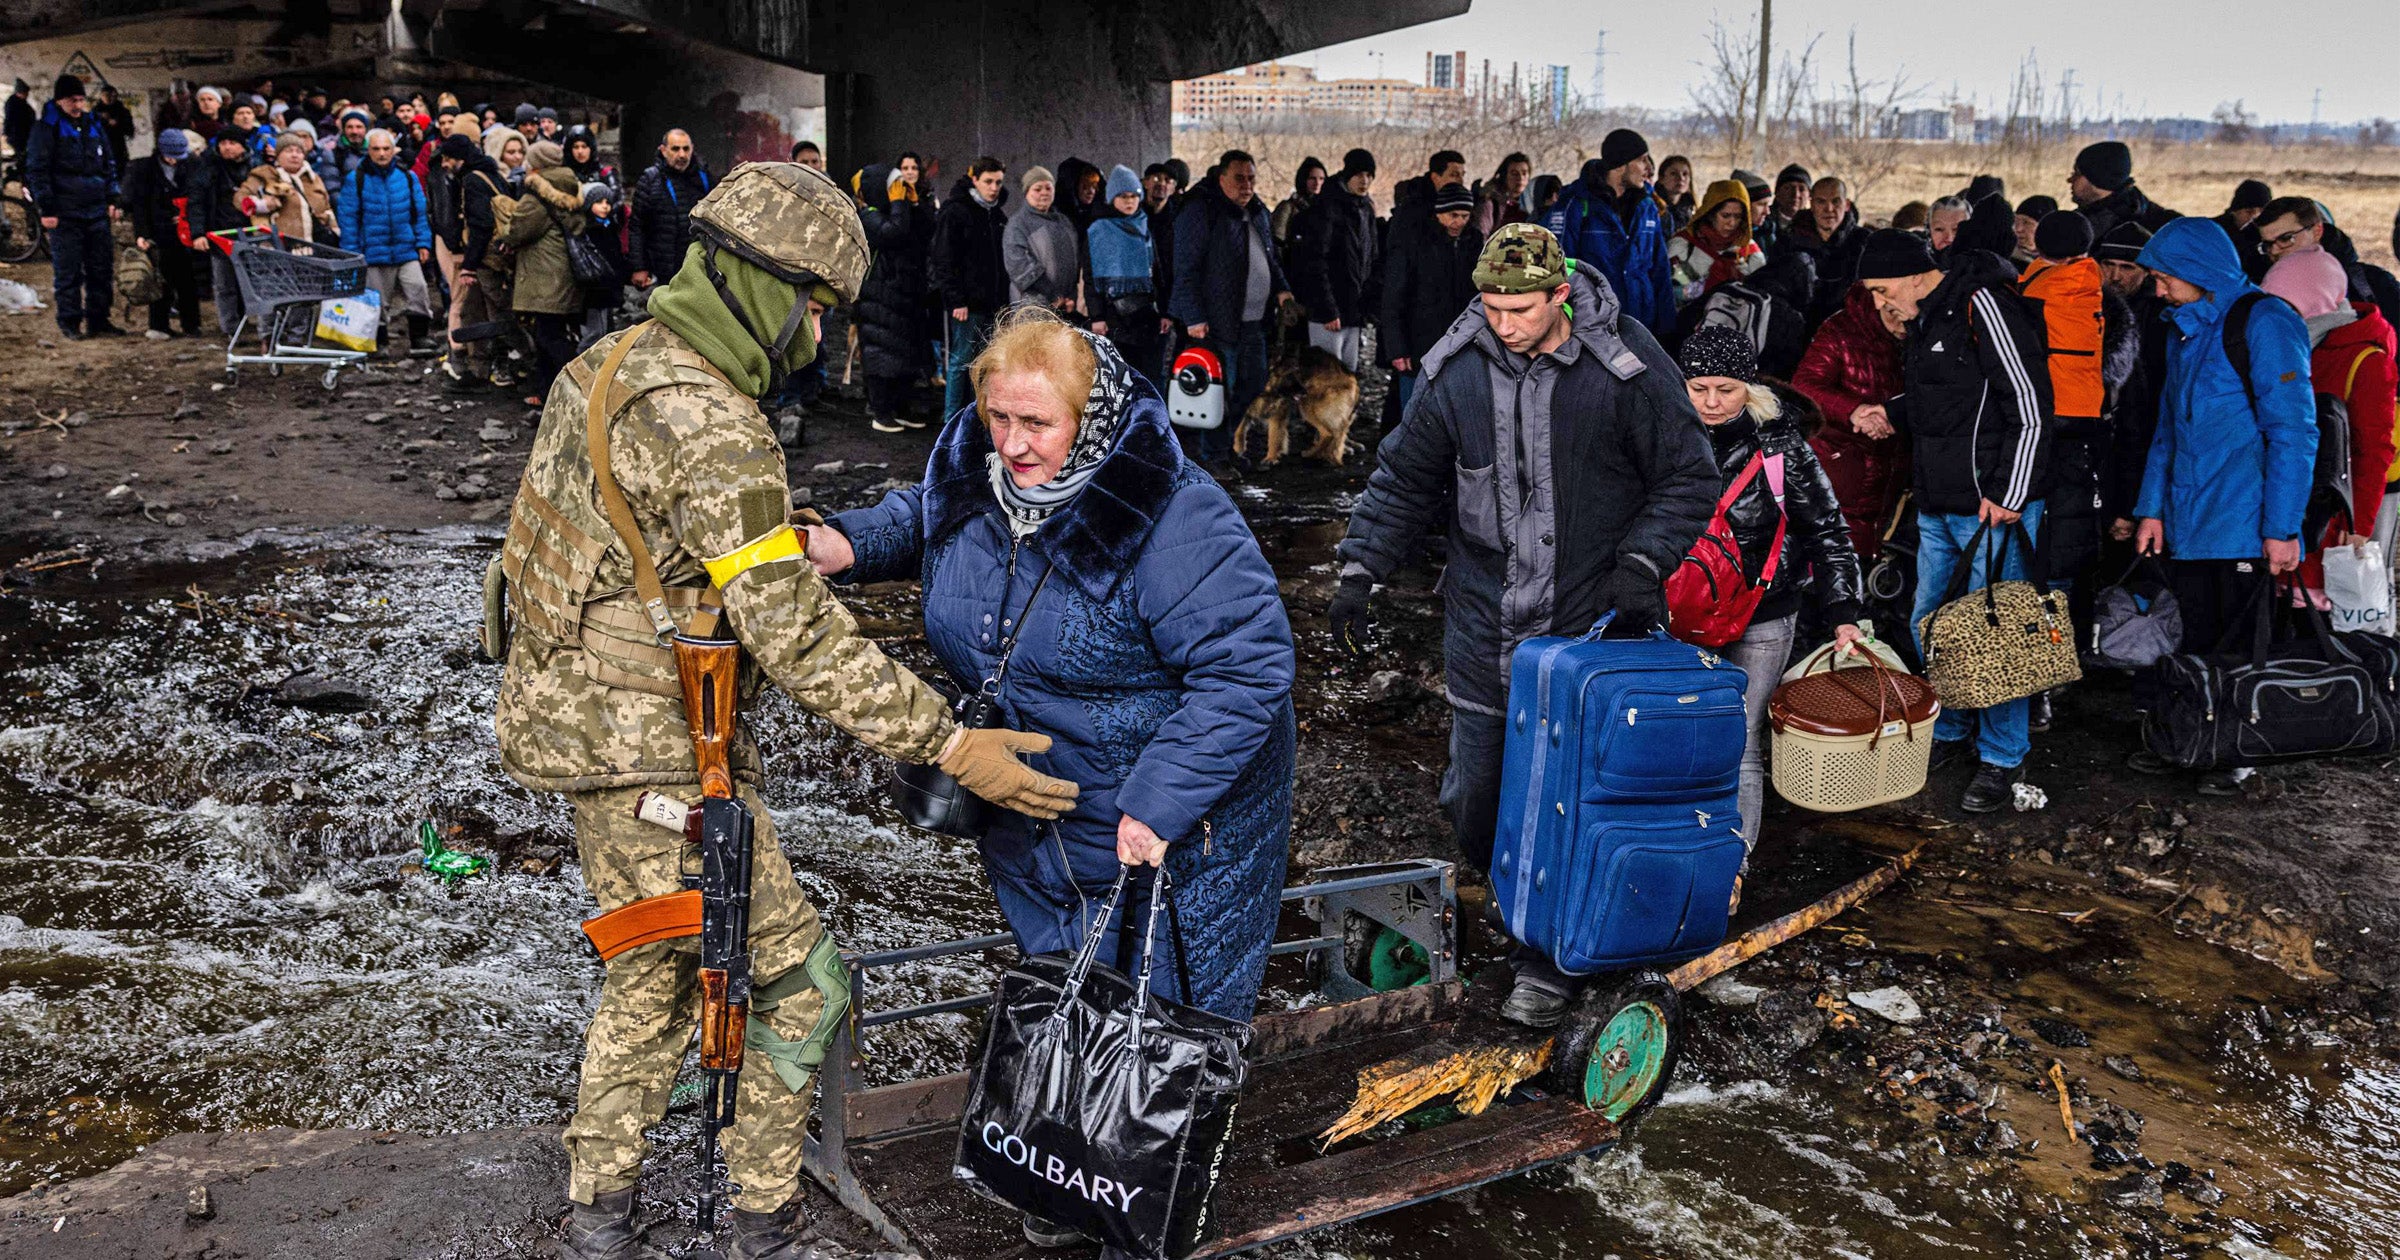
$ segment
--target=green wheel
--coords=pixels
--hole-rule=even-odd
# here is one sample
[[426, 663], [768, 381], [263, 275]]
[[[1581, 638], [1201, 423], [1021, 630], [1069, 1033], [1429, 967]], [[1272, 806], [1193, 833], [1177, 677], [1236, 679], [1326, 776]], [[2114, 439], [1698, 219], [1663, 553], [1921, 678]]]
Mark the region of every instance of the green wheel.
[[1627, 1129], [1656, 1104], [1670, 1084], [1682, 1050], [1683, 1032], [1679, 994], [1656, 972], [1640, 972], [1590, 986], [1561, 1026], [1548, 1074], [1552, 1086]]

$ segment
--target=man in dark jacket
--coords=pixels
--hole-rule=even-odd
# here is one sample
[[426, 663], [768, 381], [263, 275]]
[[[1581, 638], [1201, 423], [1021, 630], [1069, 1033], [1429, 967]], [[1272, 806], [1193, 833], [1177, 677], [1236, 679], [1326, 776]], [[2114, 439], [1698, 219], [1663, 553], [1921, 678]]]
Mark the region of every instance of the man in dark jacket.
[[[1913, 491], [1918, 512], [1917, 596], [1912, 627], [1944, 602], [1961, 563], [1969, 566], [1967, 590], [2024, 577], [2027, 545], [2007, 545], [2002, 574], [1987, 573], [1988, 550], [1975, 540], [1987, 529], [2034, 539], [2040, 529], [2053, 418], [2044, 336], [2038, 320], [2015, 290], [2016, 270], [2004, 256], [1980, 249], [1956, 254], [1947, 273], [1939, 269], [1926, 241], [1911, 234], [1888, 229], [1874, 232], [1861, 256], [1858, 277], [1885, 310], [1904, 323], [1903, 392], [1888, 405], [1889, 422], [1913, 441]], [[1978, 711], [1943, 708], [1932, 759], [1943, 766], [1974, 752], [1981, 764], [1961, 802], [1967, 812], [1993, 812], [2011, 803], [2029, 747], [2030, 701], [2022, 698]]]
[[1871, 232], [1859, 225], [1845, 180], [1827, 175], [1810, 188], [1808, 209], [1787, 232], [1777, 254], [1802, 253], [1812, 257], [1814, 275], [1813, 290], [1805, 303], [1806, 330], [1811, 333], [1839, 309], [1855, 279], [1859, 257]]
[[18, 154], [24, 154], [38, 116], [30, 101], [30, 85], [20, 77], [14, 81], [12, 91], [5, 104], [4, 121], [0, 121], [0, 138], [4, 138], [11, 151]]
[[[1663, 585], [1709, 520], [1721, 487], [1715, 460], [1674, 362], [1638, 322], [1623, 317], [1614, 293], [1567, 257], [1554, 236], [1532, 223], [1500, 228], [1483, 247], [1471, 278], [1481, 296], [1423, 356], [1417, 393], [1398, 427], [1385, 438], [1337, 553], [1343, 568], [1328, 620], [1338, 647], [1355, 655], [1366, 648], [1371, 588], [1410, 561], [1447, 508], [1449, 557], [1443, 577], [1445, 670], [1453, 724], [1441, 798], [1465, 861], [1488, 871], [1495, 841], [1510, 661], [1518, 644], [1540, 635], [1583, 632], [1605, 611], [1636, 627], [1665, 624]], [[1520, 983], [1506, 1010], [1514, 1019], [1555, 1022], [1573, 988], [1537, 960], [1520, 958]]]
[[484, 271], [496, 224], [492, 202], [503, 186], [497, 165], [476, 142], [461, 134], [443, 139], [434, 165], [445, 193], [443, 209], [435, 218], [441, 247], [455, 262], [448, 270], [452, 293], [447, 315], [443, 377], [444, 388], [462, 391], [471, 389], [488, 375], [487, 353], [493, 339], [488, 334], [459, 339], [462, 328], [482, 329], [502, 317], [494, 308]]
[[227, 254], [209, 240], [208, 233], [239, 230], [250, 223], [235, 201], [250, 169], [248, 132], [230, 125], [220, 128], [204, 155], [193, 158], [193, 169], [186, 174], [187, 218], [191, 225], [195, 250], [207, 256], [212, 276], [212, 293], [221, 332], [230, 337], [245, 313], [234, 269]]
[[1440, 191], [1448, 186], [1465, 186], [1465, 161], [1462, 153], [1445, 148], [1430, 155], [1425, 174], [1402, 181], [1393, 188], [1393, 208], [1389, 223], [1390, 228], [1429, 222], [1435, 213], [1434, 201]]
[[84, 85], [75, 75], [62, 75], [55, 81], [53, 98], [28, 137], [25, 182], [49, 241], [54, 271], [55, 317], [63, 335], [72, 340], [122, 334], [108, 319], [113, 296], [113, 250], [109, 222], [117, 216], [118, 172], [104, 128], [87, 107]]
[[[1360, 331], [1367, 321], [1369, 289], [1380, 259], [1376, 209], [1367, 192], [1376, 176], [1371, 153], [1353, 149], [1350, 159], [1364, 159], [1359, 167], [1346, 160], [1342, 171], [1327, 181], [1293, 233], [1291, 287], [1307, 313], [1309, 344], [1335, 355], [1351, 371], [1357, 371]], [[1417, 221], [1429, 225], [1430, 211]]]
[[1403, 414], [1418, 378], [1419, 362], [1477, 297], [1473, 274], [1483, 242], [1482, 234], [1471, 226], [1475, 198], [1463, 183], [1453, 183], [1434, 193], [1432, 217], [1412, 224], [1396, 225], [1390, 231], [1378, 321], [1380, 351], [1393, 373], [1391, 387], [1400, 397], [1396, 407]]
[[[2112, 544], [2130, 544], [2136, 527], [2134, 510], [2158, 420], [2159, 394], [2165, 381], [2168, 349], [2174, 334], [2164, 323], [2169, 308], [2158, 295], [2150, 273], [2138, 260], [2152, 234], [2138, 224], [2125, 222], [2094, 244], [2092, 252], [2101, 269], [2105, 294], [2122, 304], [2127, 313], [2123, 330], [2133, 356], [2129, 374], [2110, 396], [2106, 418], [2109, 446], [2102, 477], [2102, 498]], [[2119, 351], [2114, 341], [2104, 343], [2104, 357], [2113, 368]]]
[[1267, 373], [1267, 323], [1289, 294], [1273, 236], [1269, 210], [1255, 194], [1255, 161], [1246, 151], [1229, 150], [1220, 159], [1215, 176], [1198, 183], [1174, 223], [1174, 281], [1169, 314], [1184, 323], [1190, 336], [1216, 354], [1224, 371], [1227, 401], [1226, 422], [1214, 430], [1181, 430], [1189, 455], [1201, 464], [1221, 464], [1232, 456], [1231, 439], [1239, 419], [1264, 386]]
[[681, 267], [690, 237], [688, 217], [691, 209], [713, 186], [712, 177], [696, 154], [690, 134], [679, 128], [667, 130], [658, 147], [659, 160], [643, 172], [632, 195], [629, 254], [634, 268], [632, 283], [643, 289], [670, 282]]
[[2078, 152], [2068, 180], [2068, 191], [2077, 208], [2092, 221], [2095, 238], [2105, 237], [2116, 224], [2132, 220], [2154, 233], [2179, 213], [2153, 204], [2135, 183], [2130, 148], [2120, 141], [2100, 141], [2087, 146]]
[[945, 417], [952, 416], [974, 399], [967, 368], [990, 336], [997, 313], [1008, 304], [1008, 280], [1002, 244], [1006, 223], [1006, 169], [998, 159], [987, 155], [974, 159], [966, 176], [957, 181], [936, 216], [928, 257], [928, 281], [946, 315]]
[[162, 282], [162, 295], [150, 304], [148, 316], [152, 339], [170, 336], [170, 314], [180, 315], [183, 336], [201, 332], [195, 256], [182, 242], [178, 227], [186, 197], [186, 176], [193, 165], [185, 131], [171, 128], [158, 134], [154, 154], [133, 161], [124, 182], [125, 210], [133, 224], [137, 247], [151, 255]]

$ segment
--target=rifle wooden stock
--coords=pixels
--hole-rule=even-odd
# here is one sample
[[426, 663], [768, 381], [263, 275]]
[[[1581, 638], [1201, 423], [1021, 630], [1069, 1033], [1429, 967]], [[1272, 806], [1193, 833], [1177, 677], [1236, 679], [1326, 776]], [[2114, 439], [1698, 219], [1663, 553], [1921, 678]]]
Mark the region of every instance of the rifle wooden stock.
[[701, 1000], [700, 1043], [701, 1066], [706, 1070], [736, 1073], [742, 1069], [747, 1010], [745, 1004], [736, 1004], [730, 1000], [728, 971], [704, 968], [698, 974]]
[[724, 799], [734, 795], [729, 763], [729, 749], [736, 721], [737, 680], [740, 643], [731, 639], [694, 639], [678, 634], [672, 643], [703, 796]]

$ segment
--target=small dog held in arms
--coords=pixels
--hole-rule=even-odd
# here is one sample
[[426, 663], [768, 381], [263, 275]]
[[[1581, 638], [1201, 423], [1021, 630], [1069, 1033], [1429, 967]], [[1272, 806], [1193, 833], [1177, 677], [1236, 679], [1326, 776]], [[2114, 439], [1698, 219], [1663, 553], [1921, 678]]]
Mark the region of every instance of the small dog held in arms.
[[[1274, 364], [1263, 391], [1248, 407], [1235, 434], [1235, 450], [1249, 455], [1261, 467], [1272, 466], [1290, 450], [1292, 428], [1302, 422], [1316, 431], [1316, 439], [1300, 454], [1337, 466], [1342, 465], [1359, 395], [1359, 381], [1334, 355], [1314, 347], [1306, 347]], [[1262, 429], [1263, 450], [1250, 451], [1252, 431]]]

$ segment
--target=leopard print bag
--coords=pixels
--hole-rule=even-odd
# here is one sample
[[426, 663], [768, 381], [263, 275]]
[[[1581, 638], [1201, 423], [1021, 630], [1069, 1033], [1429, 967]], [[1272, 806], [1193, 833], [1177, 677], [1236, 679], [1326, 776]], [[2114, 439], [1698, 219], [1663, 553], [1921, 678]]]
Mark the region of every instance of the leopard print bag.
[[1964, 551], [1944, 602], [1917, 624], [1928, 678], [1945, 708], [1984, 709], [2081, 679], [2074, 631], [2064, 595], [2047, 589], [2042, 555], [2033, 545], [2021, 523], [2013, 523], [1984, 551], [1986, 575], [2002, 573], [2011, 541], [2026, 548], [2028, 580], [2001, 580], [1971, 592], [1965, 590], [1974, 568], [1969, 561], [1986, 542], [1988, 525], [1979, 528]]

